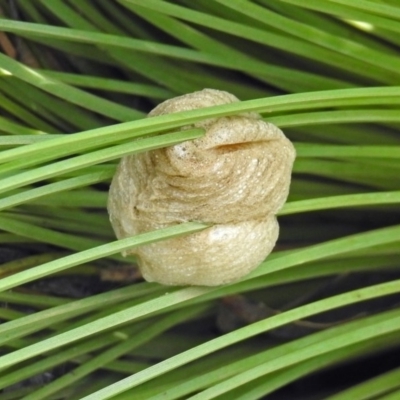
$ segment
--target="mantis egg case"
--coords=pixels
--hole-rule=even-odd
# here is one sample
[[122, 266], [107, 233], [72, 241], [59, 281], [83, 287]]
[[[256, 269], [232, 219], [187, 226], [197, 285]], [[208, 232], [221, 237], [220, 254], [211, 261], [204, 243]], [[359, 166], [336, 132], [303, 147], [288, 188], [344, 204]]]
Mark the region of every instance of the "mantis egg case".
[[[169, 285], [198, 285], [215, 286], [236, 281], [258, 266], [272, 250], [278, 237], [279, 227], [275, 216], [286, 200], [288, 193], [295, 151], [291, 143], [277, 127], [264, 121], [256, 113], [245, 113], [233, 116], [209, 119], [193, 125], [207, 130], [204, 137], [170, 147], [127, 156], [122, 158], [111, 184], [108, 205], [111, 223], [118, 239], [188, 221], [198, 221], [213, 224], [210, 228], [188, 235], [134, 248], [124, 254], [136, 254], [143, 277], [147, 280]], [[239, 101], [236, 97], [224, 91], [207, 89], [165, 101], [150, 112], [149, 117], [228, 103]]]

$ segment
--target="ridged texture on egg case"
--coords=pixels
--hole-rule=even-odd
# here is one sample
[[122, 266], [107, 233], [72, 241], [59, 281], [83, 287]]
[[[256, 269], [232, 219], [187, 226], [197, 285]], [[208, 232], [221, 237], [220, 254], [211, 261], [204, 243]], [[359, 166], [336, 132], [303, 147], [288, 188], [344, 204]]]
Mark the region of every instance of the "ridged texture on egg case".
[[[205, 137], [166, 148], [124, 157], [121, 161], [111, 184], [108, 205], [111, 223], [118, 238], [122, 238], [188, 221], [199, 221], [213, 224], [213, 226], [200, 232], [132, 249], [125, 254], [136, 254], [143, 277], [147, 280], [169, 285], [199, 285], [214, 286], [229, 283], [237, 280], [258, 266], [272, 250], [278, 237], [279, 227], [275, 216], [286, 200], [288, 193], [295, 151], [291, 143], [277, 127], [261, 120], [260, 115], [253, 113], [245, 113], [233, 116], [209, 119], [184, 128], [200, 127], [206, 129]], [[207, 89], [165, 101], [150, 112], [149, 117], [230, 103], [239, 101], [236, 97], [224, 91]]]

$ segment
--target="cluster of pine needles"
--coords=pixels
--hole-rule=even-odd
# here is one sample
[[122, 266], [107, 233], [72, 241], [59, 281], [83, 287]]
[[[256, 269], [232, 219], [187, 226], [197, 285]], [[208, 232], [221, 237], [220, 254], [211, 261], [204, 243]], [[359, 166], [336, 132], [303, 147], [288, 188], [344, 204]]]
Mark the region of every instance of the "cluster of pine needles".
[[[0, 370], [0, 399], [81, 399], [199, 399], [306, 399], [355, 400], [400, 398], [400, 272], [400, 56], [400, 5], [398, 0], [167, 0], [7, 0], [0, 3]], [[281, 231], [279, 242], [272, 255], [241, 282], [217, 288], [167, 287], [142, 281], [132, 268], [136, 260], [119, 256], [127, 248], [204, 229], [202, 223], [187, 223], [116, 242], [106, 213], [107, 190], [118, 160], [125, 155], [167, 146], [195, 138], [202, 133], [179, 131], [182, 126], [211, 117], [232, 115], [253, 110], [282, 129], [296, 147], [297, 154], [289, 199], [279, 216]], [[225, 90], [243, 100], [237, 103], [146, 119], [146, 113], [162, 100], [205, 88]]]

